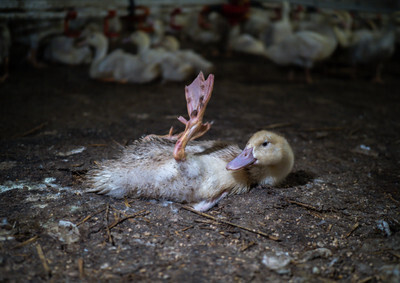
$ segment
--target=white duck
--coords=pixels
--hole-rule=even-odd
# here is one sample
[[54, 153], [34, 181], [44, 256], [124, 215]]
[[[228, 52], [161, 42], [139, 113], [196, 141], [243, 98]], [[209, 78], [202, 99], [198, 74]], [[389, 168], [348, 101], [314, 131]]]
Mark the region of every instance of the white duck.
[[192, 50], [181, 50], [179, 40], [175, 36], [169, 35], [165, 35], [165, 27], [161, 20], [155, 20], [153, 25], [154, 31], [154, 35], [152, 38], [152, 45], [158, 48], [163, 48], [178, 58], [181, 62], [185, 62], [191, 65], [196, 73], [202, 72], [208, 74], [212, 72], [213, 68], [213, 64]]
[[346, 48], [348, 52], [350, 62], [355, 68], [357, 65], [376, 64], [376, 71], [373, 80], [375, 82], [382, 83], [381, 73], [382, 71], [384, 61], [390, 58], [394, 54], [395, 48], [395, 26], [393, 22], [395, 14], [391, 16], [391, 18], [383, 29], [360, 29], [352, 32], [348, 30], [342, 30], [338, 28], [334, 29], [336, 34], [342, 47]]
[[226, 142], [216, 141], [190, 141], [203, 134], [210, 128], [210, 123], [202, 124], [202, 118], [207, 104], [210, 98], [214, 79], [212, 75], [205, 81], [201, 73], [194, 82], [186, 88], [186, 95], [188, 103], [189, 122], [180, 116], [179, 120], [186, 124], [186, 128], [176, 143], [173, 137], [158, 137], [152, 136], [135, 141], [133, 145], [126, 147], [118, 159], [103, 162], [98, 169], [89, 172], [88, 180], [91, 187], [90, 192], [96, 192], [119, 198], [125, 196], [165, 199], [186, 203], [191, 203], [196, 210], [203, 211], [210, 209], [224, 197], [230, 194], [239, 194], [249, 191], [252, 186], [258, 184], [270, 186], [278, 185], [290, 172], [293, 166], [294, 158], [292, 150], [286, 139], [274, 133], [266, 131], [259, 131], [252, 136], [242, 152], [237, 145]]
[[284, 66], [295, 65], [305, 68], [306, 80], [308, 83], [312, 83], [312, 79], [310, 74], [310, 70], [316, 62], [324, 60], [330, 57], [336, 49], [338, 41], [331, 25], [326, 18], [325, 22], [320, 24], [317, 30], [302, 30], [291, 34], [278, 43], [270, 46], [266, 49], [265, 55], [276, 64]]
[[151, 40], [150, 36], [146, 33], [142, 31], [137, 31], [130, 35], [131, 42], [138, 46], [138, 55], [142, 60], [148, 64], [155, 64], [160, 66], [161, 70], [161, 75], [164, 81], [183, 81], [188, 79], [194, 72], [193, 67], [188, 63], [182, 60], [174, 54], [170, 52], [163, 48], [151, 48]]
[[282, 2], [281, 14], [281, 18], [277, 21], [273, 22], [262, 31], [261, 30], [260, 38], [266, 47], [279, 43], [289, 36], [293, 33], [292, 23], [290, 21], [290, 6], [288, 1]]
[[206, 74], [210, 74], [214, 68], [213, 63], [207, 60], [192, 50], [181, 50], [179, 41], [173, 36], [167, 35], [163, 39], [160, 45], [173, 54], [179, 58], [182, 62], [186, 62], [191, 65], [194, 69], [196, 73], [202, 72]]
[[2, 72], [0, 72], [0, 83], [4, 82], [7, 79], [8, 75], [9, 55], [9, 53], [11, 45], [11, 36], [7, 24], [0, 24], [0, 66], [4, 67]]
[[249, 12], [248, 18], [246, 20], [243, 24], [243, 29], [244, 33], [247, 33], [253, 36], [257, 37], [271, 26], [270, 15], [270, 14], [266, 9], [258, 7], [250, 7]]
[[241, 33], [239, 25], [235, 25], [237, 26], [232, 27], [229, 35], [228, 48], [235, 51], [245, 53], [256, 55], [265, 55], [265, 47], [262, 41], [256, 38], [249, 34], [245, 33]]
[[159, 64], [146, 62], [138, 56], [127, 53], [119, 49], [112, 52], [111, 54], [107, 55], [108, 43], [107, 38], [100, 33], [95, 32], [87, 36], [85, 40], [85, 44], [95, 47], [95, 56], [90, 67], [90, 77], [96, 79], [107, 81], [113, 81], [123, 83], [129, 82], [134, 83], [145, 83], [150, 82], [160, 76]]
[[187, 16], [186, 22], [182, 24], [183, 28], [183, 33], [188, 37], [195, 42], [198, 42], [204, 44], [210, 44], [220, 42], [221, 38], [220, 28], [221, 24], [224, 25], [222, 17], [217, 13], [213, 12], [207, 17], [209, 28], [204, 28], [199, 25], [199, 11], [194, 9], [184, 14]]
[[59, 63], [70, 65], [89, 64], [92, 59], [92, 54], [88, 46], [75, 46], [75, 38], [68, 37], [63, 35], [59, 35], [52, 38], [49, 43], [46, 47], [44, 53], [44, 58], [49, 61]]

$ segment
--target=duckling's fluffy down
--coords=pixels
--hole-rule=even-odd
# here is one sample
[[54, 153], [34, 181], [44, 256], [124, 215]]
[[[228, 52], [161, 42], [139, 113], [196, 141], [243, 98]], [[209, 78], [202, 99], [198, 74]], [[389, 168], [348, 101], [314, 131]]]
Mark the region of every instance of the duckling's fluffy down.
[[88, 181], [91, 188], [89, 192], [96, 192], [116, 197], [122, 197], [128, 195], [138, 197], [167, 199], [182, 202], [195, 202], [219, 197], [223, 193], [241, 193], [250, 189], [246, 170], [234, 172], [226, 170], [226, 164], [242, 152], [237, 145], [219, 141], [190, 141], [185, 149], [186, 155], [186, 161], [176, 161], [172, 154], [175, 142], [164, 138], [152, 137], [138, 140], [123, 150], [119, 159], [104, 161], [99, 168], [88, 173]]

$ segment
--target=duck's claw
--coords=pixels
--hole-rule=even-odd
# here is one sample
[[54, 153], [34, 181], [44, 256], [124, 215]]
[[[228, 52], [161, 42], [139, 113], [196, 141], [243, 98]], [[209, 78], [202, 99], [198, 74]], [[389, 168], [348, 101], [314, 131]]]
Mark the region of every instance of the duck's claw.
[[179, 134], [173, 134], [174, 129], [175, 128], [171, 127], [168, 134], [164, 135], [159, 135], [151, 134], [144, 137], [143, 140], [147, 141], [154, 137], [167, 139], [170, 140], [177, 140], [182, 136], [183, 132]]
[[181, 116], [177, 119], [186, 126], [184, 131], [175, 145], [174, 152], [174, 157], [177, 161], [181, 161], [185, 160], [185, 147], [188, 142], [205, 134], [210, 128], [211, 124], [202, 122], [206, 107], [211, 97], [214, 80], [214, 75], [210, 74], [206, 81], [202, 72], [200, 72], [196, 79], [188, 86], [185, 87], [185, 94], [187, 102], [187, 107], [190, 120], [187, 120]]

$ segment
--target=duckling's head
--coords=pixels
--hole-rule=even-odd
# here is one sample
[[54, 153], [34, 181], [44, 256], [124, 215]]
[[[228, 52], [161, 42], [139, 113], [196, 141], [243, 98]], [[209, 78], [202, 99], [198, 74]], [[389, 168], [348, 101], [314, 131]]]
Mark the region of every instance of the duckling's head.
[[290, 172], [293, 166], [294, 160], [294, 156], [291, 147], [285, 138], [275, 133], [263, 130], [256, 133], [251, 137], [243, 151], [237, 157], [227, 164], [226, 168], [229, 170], [240, 170], [246, 168], [249, 170], [251, 181], [255, 183], [274, 185], [278, 183], [286, 177]]

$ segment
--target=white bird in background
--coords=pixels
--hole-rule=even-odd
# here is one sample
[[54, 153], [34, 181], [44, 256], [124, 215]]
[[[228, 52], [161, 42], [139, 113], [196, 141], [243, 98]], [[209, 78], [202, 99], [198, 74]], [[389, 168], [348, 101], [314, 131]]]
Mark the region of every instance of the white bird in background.
[[150, 82], [159, 77], [160, 73], [158, 64], [154, 63], [152, 64], [144, 61], [138, 56], [127, 53], [119, 49], [112, 52], [111, 54], [107, 55], [108, 46], [108, 42], [106, 37], [100, 33], [92, 33], [86, 37], [85, 44], [95, 47], [95, 55], [90, 67], [90, 77], [96, 79], [107, 81], [113, 81], [123, 83], [129, 82], [134, 83], [145, 83]]
[[316, 62], [322, 61], [330, 57], [333, 53], [338, 45], [338, 41], [333, 29], [333, 25], [332, 20], [337, 21], [337, 14], [326, 13], [328, 14], [324, 14], [324, 20], [312, 29], [294, 32], [284, 38], [279, 42], [268, 47], [265, 52], [266, 56], [276, 64], [284, 66], [296, 65], [304, 68], [307, 82], [312, 84], [312, 79], [310, 74], [310, 70]]
[[280, 20], [273, 22], [262, 31], [259, 37], [266, 47], [279, 43], [287, 37], [292, 35], [293, 31], [292, 24], [290, 21], [290, 6], [288, 2], [284, 1], [281, 8], [281, 16]]
[[156, 50], [161, 48], [169, 52], [178, 58], [181, 62], [185, 62], [191, 65], [196, 73], [202, 72], [208, 75], [212, 71], [214, 67], [212, 63], [201, 56], [192, 50], [181, 50], [179, 40], [175, 36], [169, 35], [165, 35], [165, 31], [164, 24], [160, 20], [156, 20], [153, 25], [154, 29], [154, 35], [152, 38], [152, 44]]
[[[376, 66], [375, 75], [372, 82], [384, 83], [383, 82], [381, 75], [384, 62], [386, 61], [394, 54], [396, 41], [394, 20], [397, 14], [395, 13], [390, 16], [383, 28], [368, 29], [364, 28], [352, 31], [335, 28], [335, 31], [341, 45], [343, 47], [347, 50], [349, 63], [354, 67], [354, 73], [356, 67], [359, 65], [366, 65], [371, 64]], [[343, 13], [349, 17], [348, 13]]]
[[131, 42], [138, 46], [138, 55], [142, 60], [148, 64], [155, 64], [160, 66], [161, 71], [161, 75], [164, 81], [183, 81], [189, 78], [193, 74], [194, 70], [190, 64], [179, 59], [177, 56], [163, 48], [151, 48], [151, 41], [150, 36], [146, 33], [142, 31], [137, 31], [130, 35]]
[[232, 26], [229, 36], [228, 48], [235, 51], [245, 53], [256, 55], [264, 55], [265, 53], [265, 47], [262, 41], [256, 38], [249, 34], [244, 33], [240, 33], [240, 27], [241, 26], [237, 25], [233, 27]]
[[174, 37], [169, 35], [164, 37], [164, 38], [160, 45], [173, 54], [179, 58], [182, 62], [186, 62], [192, 66], [197, 73], [202, 72], [206, 74], [210, 74], [214, 68], [213, 63], [207, 60], [192, 50], [181, 50], [179, 41]]
[[51, 38], [49, 43], [46, 47], [44, 53], [44, 57], [47, 61], [71, 65], [87, 64], [91, 62], [92, 58], [92, 54], [88, 46], [76, 46], [75, 43], [76, 39], [62, 35]]
[[251, 7], [250, 6], [249, 13], [247, 20], [243, 23], [243, 27], [242, 29], [244, 33], [247, 33], [255, 37], [260, 37], [261, 34], [271, 26], [270, 13], [269, 11], [263, 8]]

